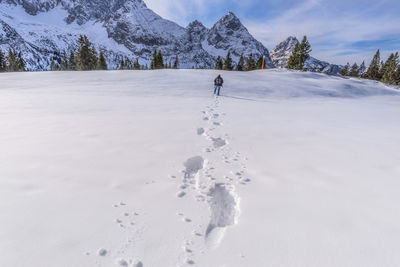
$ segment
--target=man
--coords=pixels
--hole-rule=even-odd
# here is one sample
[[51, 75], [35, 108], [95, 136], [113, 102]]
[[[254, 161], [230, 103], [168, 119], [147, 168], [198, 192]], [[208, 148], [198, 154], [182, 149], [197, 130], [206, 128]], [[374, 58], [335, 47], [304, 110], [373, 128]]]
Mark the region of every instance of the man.
[[221, 76], [222, 75], [218, 75], [218, 76], [214, 81], [215, 88], [214, 90], [214, 94], [218, 93], [217, 94], [219, 97], [220, 93], [220, 90], [223, 85], [224, 82]]

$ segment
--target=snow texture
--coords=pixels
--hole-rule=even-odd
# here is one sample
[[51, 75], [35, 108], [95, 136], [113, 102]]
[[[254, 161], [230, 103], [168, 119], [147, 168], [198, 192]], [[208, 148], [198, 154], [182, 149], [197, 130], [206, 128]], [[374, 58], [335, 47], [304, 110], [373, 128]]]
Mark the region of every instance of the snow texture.
[[[399, 91], [375, 81], [275, 69], [248, 73], [196, 70], [1, 73], [0, 106], [0, 266], [144, 266], [148, 267], [169, 266], [241, 267], [246, 266], [319, 267], [356, 266], [371, 267], [400, 265], [398, 242], [400, 238], [400, 179], [400, 95]], [[225, 81], [221, 97], [213, 97], [213, 80], [220, 72]], [[214, 140], [224, 140], [225, 145], [215, 147]], [[197, 131], [201, 128], [205, 131], [200, 136]]]

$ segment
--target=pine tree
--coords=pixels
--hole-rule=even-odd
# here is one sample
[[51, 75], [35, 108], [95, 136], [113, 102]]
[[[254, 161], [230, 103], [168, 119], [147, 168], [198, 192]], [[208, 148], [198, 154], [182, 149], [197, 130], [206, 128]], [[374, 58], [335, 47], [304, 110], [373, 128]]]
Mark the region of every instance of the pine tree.
[[162, 69], [164, 68], [164, 64], [163, 57], [161, 49], [159, 52], [158, 50], [156, 61], [156, 68], [158, 69]]
[[306, 62], [310, 57], [310, 53], [312, 52], [311, 46], [307, 38], [307, 36], [304, 36], [301, 44], [300, 45], [300, 57], [301, 69], [304, 69], [304, 66]]
[[392, 53], [387, 60], [384, 65], [384, 72], [382, 75], [382, 82], [389, 84], [396, 84], [397, 80], [396, 74], [399, 62], [399, 57], [398, 53], [392, 54], [394, 53]]
[[256, 69], [262, 69], [263, 65], [264, 57], [261, 55], [257, 61], [256, 65]]
[[125, 68], [125, 62], [123, 58], [122, 58], [120, 62], [119, 70], [124, 70]]
[[68, 60], [65, 50], [61, 53], [61, 60], [59, 68], [59, 70], [66, 71], [64, 70], [68, 70], [69, 66], [68, 68]]
[[354, 63], [351, 68], [349, 75], [349, 76], [354, 77], [359, 77], [359, 68], [357, 64], [355, 63]]
[[359, 76], [363, 78], [365, 77], [366, 68], [365, 63], [364, 61], [363, 61], [359, 68]]
[[5, 56], [0, 48], [0, 72], [5, 72], [7, 67], [6, 64], [6, 60]]
[[68, 61], [68, 70], [72, 70], [72, 71], [76, 70], [75, 52], [73, 51], [71, 51], [70, 54]]
[[140, 63], [139, 65], [139, 61], [137, 58], [135, 62], [134, 61], [133, 69], [136, 70], [140, 70], [141, 68]]
[[251, 53], [249, 56], [249, 57], [246, 62], [245, 70], [247, 71], [251, 71], [256, 69], [256, 64], [253, 58], [253, 54]]
[[400, 85], [400, 66], [398, 66], [396, 73], [396, 77], [395, 75], [396, 79], [396, 84], [399, 85]]
[[243, 71], [244, 69], [244, 59], [242, 54], [238, 62], [236, 69], [238, 71]]
[[176, 57], [173, 65], [173, 69], [178, 69], [179, 65], [179, 60], [177, 55]]
[[58, 69], [57, 65], [54, 60], [53, 58], [50, 64], [50, 71], [57, 71]]
[[380, 66], [380, 50], [377, 50], [377, 51], [373, 58], [367, 71], [365, 75], [366, 78], [374, 80], [380, 80], [379, 74]]
[[108, 69], [107, 65], [103, 52], [101, 51], [99, 55], [99, 56], [96, 69], [99, 70], [106, 70]]
[[223, 66], [223, 70], [232, 71], [233, 69], [232, 60], [230, 52], [228, 52]]
[[350, 66], [350, 65], [348, 62], [341, 71], [340, 74], [343, 76], [349, 76]]
[[83, 35], [81, 35], [78, 40], [78, 50], [75, 58], [76, 64], [76, 69], [79, 70], [92, 70], [96, 69], [97, 63], [97, 53], [92, 43], [88, 40], [87, 36]]
[[286, 67], [288, 69], [296, 69], [296, 70], [300, 69], [300, 44], [298, 43], [297, 42], [293, 50], [292, 54], [289, 59], [288, 63]]
[[9, 48], [7, 59], [7, 71], [14, 72], [18, 71], [18, 64], [16, 56], [14, 52], [14, 51], [11, 50], [11, 48]]
[[19, 52], [17, 58], [17, 65], [18, 71], [25, 71], [25, 62], [22, 56], [21, 52]]
[[311, 51], [312, 51], [311, 46], [307, 38], [307, 36], [304, 36], [302, 42], [295, 45], [293, 52], [286, 67], [286, 68], [290, 69], [301, 70], [305, 71], [304, 66], [307, 60], [309, 59]]
[[157, 53], [156, 49], [155, 51], [154, 49], [153, 56], [150, 66], [151, 71], [152, 70], [156, 69]]
[[129, 70], [133, 68], [131, 61], [127, 56], [125, 59], [125, 69], [128, 69]]
[[222, 70], [223, 68], [223, 62], [220, 56], [218, 56], [217, 59], [215, 67], [216, 70]]

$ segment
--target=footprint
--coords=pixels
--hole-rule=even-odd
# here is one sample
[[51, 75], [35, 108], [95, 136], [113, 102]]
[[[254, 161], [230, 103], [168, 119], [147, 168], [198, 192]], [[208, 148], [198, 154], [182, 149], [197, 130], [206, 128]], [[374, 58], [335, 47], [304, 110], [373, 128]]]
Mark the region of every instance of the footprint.
[[205, 132], [204, 128], [198, 128], [197, 131], [198, 136], [199, 135], [203, 135]]
[[178, 198], [181, 198], [185, 196], [187, 194], [183, 191], [178, 192], [176, 195]]
[[133, 266], [136, 267], [143, 267], [143, 263], [140, 261], [136, 260], [135, 262], [134, 260]]
[[121, 266], [128, 266], [128, 262], [126, 260], [122, 259], [118, 259], [117, 262], [118, 265]]
[[238, 210], [238, 201], [236, 197], [222, 184], [216, 184], [209, 193], [210, 200], [209, 201], [211, 212], [211, 219], [205, 234], [206, 242], [209, 247], [214, 248], [218, 246], [222, 240], [226, 229], [226, 227], [236, 224], [237, 219], [239, 211]]
[[222, 124], [218, 122], [213, 122], [213, 125], [218, 126], [220, 126]]
[[101, 256], [106, 256], [106, 255], [108, 252], [106, 249], [102, 248], [98, 250], [98, 255]]
[[204, 159], [200, 156], [196, 156], [191, 158], [190, 158], [184, 163], [185, 171], [184, 169], [185, 177], [186, 178], [193, 178], [204, 166]]
[[214, 148], [219, 148], [225, 146], [227, 144], [226, 140], [225, 140], [221, 138], [210, 138], [212, 139]]

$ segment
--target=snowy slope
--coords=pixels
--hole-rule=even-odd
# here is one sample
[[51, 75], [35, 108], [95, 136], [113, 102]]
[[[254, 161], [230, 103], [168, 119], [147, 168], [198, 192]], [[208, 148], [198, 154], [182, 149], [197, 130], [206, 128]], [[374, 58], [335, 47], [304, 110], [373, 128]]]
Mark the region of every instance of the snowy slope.
[[203, 266], [207, 267], [234, 266], [332, 267], [343, 266], [399, 266], [398, 241], [400, 237], [400, 214], [398, 189], [400, 185], [400, 123], [400, 93], [380, 83], [356, 79], [343, 79], [322, 74], [271, 70], [246, 73], [221, 73], [226, 81], [221, 98], [213, 98], [211, 91], [212, 81], [218, 71], [164, 71], [139, 71], [11, 73], [0, 74], [0, 148], [0, 266], [108, 266]]
[[[270, 51], [270, 55], [273, 59], [273, 66], [277, 68], [284, 68], [287, 66], [289, 59], [292, 54], [296, 44], [299, 42], [296, 37], [290, 36], [279, 44], [272, 50]], [[311, 56], [305, 63], [305, 68], [310, 71], [316, 72], [320, 72], [330, 74], [339, 74], [343, 67], [333, 64], [327, 62], [321, 61]]]
[[161, 17], [148, 8], [142, 0], [96, 1], [79, 0], [45, 1], [9, 1], [0, 1], [0, 49], [6, 51], [10, 47], [22, 52], [26, 60], [29, 69], [38, 70], [48, 69], [51, 59], [59, 60], [63, 50], [69, 51], [73, 49], [79, 34], [86, 34], [95, 45], [97, 49], [103, 51], [111, 68], [117, 68], [122, 57], [138, 58], [141, 64], [149, 65], [154, 49], [162, 50], [166, 63], [172, 62], [178, 54], [182, 68], [200, 67], [213, 68], [218, 55], [226, 56], [227, 52], [231, 51], [234, 55], [235, 62], [241, 54], [248, 56], [251, 52], [257, 56], [265, 55], [269, 60], [269, 51], [251, 35], [234, 14], [230, 13], [219, 20], [212, 29], [201, 29], [204, 34], [199, 37], [192, 38], [197, 32], [189, 25], [186, 29]]

